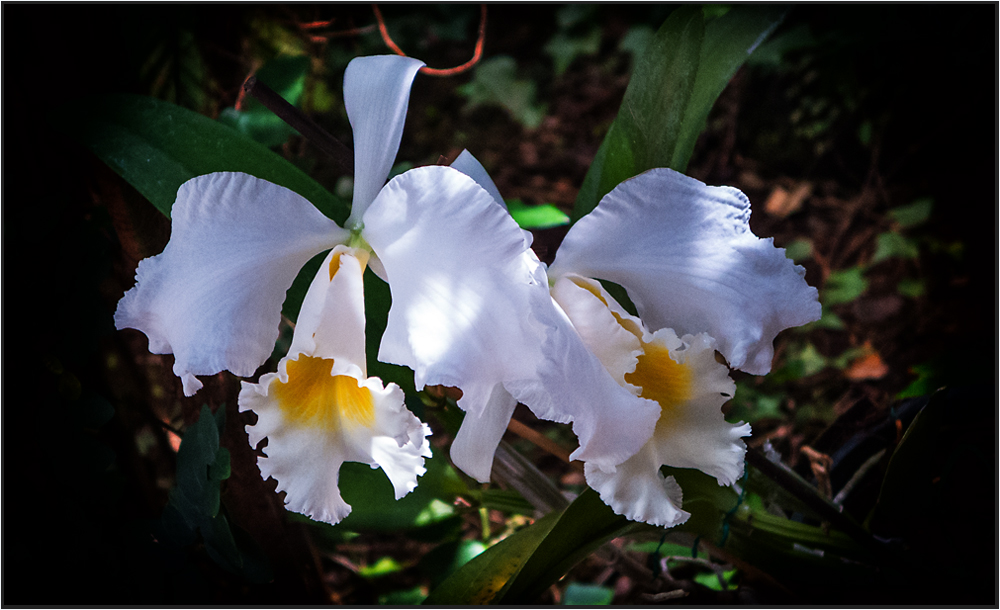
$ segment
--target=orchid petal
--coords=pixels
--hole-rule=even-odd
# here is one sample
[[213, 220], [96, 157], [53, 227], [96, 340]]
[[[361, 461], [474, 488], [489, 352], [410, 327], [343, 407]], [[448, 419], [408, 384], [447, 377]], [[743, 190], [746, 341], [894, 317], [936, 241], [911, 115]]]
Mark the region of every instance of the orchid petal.
[[[435, 385], [458, 386], [464, 393], [458, 404], [467, 412], [466, 425], [482, 425], [489, 430], [460, 432], [461, 436], [491, 438], [498, 433], [500, 414], [486, 412], [499, 384], [540, 418], [572, 424], [582, 444], [573, 457], [587, 457], [609, 469], [639, 449], [652, 434], [659, 411], [655, 404], [621, 389], [584, 345], [571, 324], [550, 298], [543, 266], [530, 250], [518, 226], [502, 207], [469, 177], [453, 169], [439, 166], [414, 169], [390, 181], [364, 216], [365, 237], [385, 267], [392, 295], [392, 305], [380, 349], [379, 360], [413, 368], [416, 386]], [[476, 478], [486, 478], [484, 460], [470, 465]], [[624, 416], [635, 426], [619, 426]]]
[[423, 62], [411, 58], [394, 55], [358, 57], [349, 63], [344, 75], [344, 102], [354, 135], [355, 155], [355, 170], [352, 209], [346, 227], [355, 228], [385, 183], [398, 150], [405, 121], [412, 82]]
[[679, 339], [672, 329], [661, 329], [643, 343], [644, 351], [634, 372], [625, 378], [642, 388], [642, 396], [656, 400], [662, 410], [654, 435], [642, 449], [611, 471], [601, 469], [590, 463], [586, 464], [585, 475], [588, 483], [615, 512], [631, 519], [669, 528], [685, 521], [690, 515], [680, 509], [682, 498], [680, 488], [672, 477], [664, 478], [660, 471], [662, 465], [698, 469], [716, 478], [721, 485], [731, 485], [742, 475], [746, 448], [741, 438], [750, 434], [749, 424], [727, 424], [720, 407], [734, 393], [735, 385], [728, 376], [728, 368], [715, 360], [714, 341], [707, 334], [689, 335]]
[[[458, 170], [470, 177], [491, 195], [497, 203], [505, 209], [508, 208], [498, 189], [483, 166], [469, 151], [464, 149], [460, 154], [449, 166]], [[534, 237], [530, 231], [526, 230], [522, 230], [522, 234], [526, 242], [526, 246], [530, 247]]]
[[[257, 463], [263, 478], [275, 478], [278, 491], [286, 491], [285, 503], [290, 510], [307, 515], [316, 520], [336, 524], [351, 511], [338, 489], [339, 467], [348, 460], [383, 468], [393, 485], [397, 500], [416, 487], [416, 478], [425, 472], [424, 458], [431, 455], [425, 438], [431, 431], [403, 406], [403, 392], [395, 385], [384, 388], [376, 377], [361, 381], [349, 376], [328, 374], [332, 361], [298, 355], [281, 360], [278, 373], [265, 374], [257, 385], [244, 382], [239, 397], [240, 411], [253, 410], [258, 416], [257, 424], [247, 426], [248, 437], [254, 447], [266, 436], [268, 443]], [[329, 398], [351, 397], [341, 403]], [[301, 362], [300, 368], [291, 368], [290, 363]], [[312, 369], [305, 373], [290, 373], [301, 369]]]
[[139, 262], [136, 285], [120, 300], [115, 316], [116, 328], [135, 328], [148, 335], [150, 352], [175, 354], [174, 373], [182, 378], [185, 396], [193, 395], [202, 385], [194, 375], [211, 375], [226, 369], [239, 376], [251, 376], [271, 353], [278, 334], [281, 308], [287, 290], [303, 265], [314, 255], [344, 240], [350, 235], [320, 213], [310, 202], [290, 190], [245, 174], [224, 172], [203, 175], [181, 185], [172, 212], [172, 235], [163, 253]]
[[498, 189], [483, 166], [466, 148], [459, 155], [449, 166], [458, 170], [470, 177], [493, 197], [495, 201], [506, 209], [506, 204]]
[[655, 402], [636, 396], [628, 389], [619, 385], [585, 344], [557, 302], [549, 297], [549, 307], [535, 307], [533, 315], [546, 326], [547, 332], [538, 352], [542, 359], [532, 362], [535, 373], [531, 380], [504, 384], [518, 400], [526, 404], [540, 418], [572, 424], [580, 445], [569, 457], [575, 460], [583, 460], [603, 470], [613, 471], [615, 466], [636, 453], [651, 437], [661, 410]]
[[[305, 353], [314, 356], [336, 360], [334, 374], [344, 374], [362, 378], [367, 376], [365, 348], [365, 326], [366, 322], [364, 304], [363, 275], [366, 262], [369, 258], [368, 251], [339, 245], [328, 254], [308, 290], [300, 310], [289, 354]], [[353, 370], [345, 368], [348, 364], [358, 367]]]
[[682, 510], [682, 492], [674, 477], [664, 477], [660, 470], [659, 460], [652, 445], [646, 445], [635, 455], [616, 467], [615, 472], [605, 472], [590, 463], [585, 464], [585, 477], [589, 486], [596, 490], [603, 501], [617, 513], [635, 521], [644, 522], [663, 527], [671, 527], [685, 522], [691, 514]]
[[411, 170], [391, 180], [364, 216], [364, 236], [385, 268], [393, 301], [380, 349], [379, 360], [413, 368], [417, 387], [440, 384], [461, 387], [464, 396], [458, 403], [469, 412], [481, 413], [498, 382], [528, 375], [523, 359], [540, 340], [542, 330], [524, 322], [530, 291], [548, 291], [532, 274], [522, 256], [527, 250], [516, 223], [484, 190], [462, 172], [437, 165]]
[[[509, 214], [469, 177], [452, 168], [436, 166], [415, 169], [393, 179], [382, 191], [365, 216], [364, 236], [384, 265], [393, 299], [378, 358], [414, 369], [416, 386], [442, 385], [459, 387], [464, 394], [457, 404], [467, 412], [465, 427], [483, 425], [483, 430], [460, 432], [461, 438], [492, 438], [502, 433], [499, 420], [507, 414], [487, 413], [499, 384], [516, 399], [526, 403], [539, 417], [563, 422], [582, 421], [581, 443], [586, 443], [599, 425], [614, 424], [615, 410], [594, 399], [588, 384], [605, 384], [598, 396], [629, 395], [618, 387], [579, 340], [568, 321], [557, 317], [548, 289], [544, 271]], [[577, 352], [600, 376], [596, 381], [576, 379], [576, 371], [564, 364], [564, 340], [546, 339], [553, 332], [575, 337]], [[608, 433], [609, 443], [594, 455], [598, 459], [609, 451], [619, 462], [641, 446], [653, 431], [654, 415], [644, 437], [617, 445], [618, 433]], [[460, 455], [458, 465], [480, 480], [488, 477], [486, 455], [480, 461], [466, 460]], [[564, 397], [548, 387], [549, 381], [571, 392]], [[538, 345], [550, 344], [545, 363]], [[539, 368], [548, 371], [539, 379]]]
[[720, 407], [735, 394], [735, 383], [729, 378], [727, 367], [717, 362], [714, 355], [714, 342], [707, 334], [687, 335], [679, 339], [671, 329], [664, 329], [655, 333], [652, 343], [666, 347], [680, 343], [682, 347], [669, 349], [670, 357], [681, 366], [688, 369], [690, 385], [687, 390], [688, 399], [671, 406], [665, 405], [651, 442], [656, 446], [661, 463], [672, 467], [695, 468], [716, 478], [720, 485], [731, 485], [743, 475], [746, 447], [741, 438], [751, 434], [749, 423], [731, 424], [726, 422]]
[[489, 482], [495, 451], [507, 428], [518, 401], [505, 390], [502, 384], [497, 384], [494, 388], [487, 405], [477, 413], [468, 413], [451, 445], [450, 454], [453, 463], [464, 472], [482, 483]]
[[785, 257], [782, 249], [774, 248], [772, 239], [758, 239], [749, 229], [750, 203], [742, 192], [730, 187], [711, 187], [670, 169], [655, 169], [620, 184], [570, 230], [559, 249], [550, 273], [556, 277], [569, 273], [613, 281], [625, 287], [648, 328], [673, 328], [682, 334], [707, 332], [718, 340], [718, 348], [734, 368], [760, 375], [770, 371], [775, 336], [782, 330], [818, 319], [822, 315], [816, 289], [805, 284], [804, 269]]
[[384, 387], [378, 378], [365, 378], [363, 287], [362, 277], [366, 251], [339, 246], [326, 257], [304, 300], [289, 356], [280, 361], [277, 372], [264, 375], [258, 384], [244, 383], [239, 398], [240, 411], [252, 410], [258, 414], [257, 423], [246, 428], [253, 447], [267, 437], [266, 455], [257, 460], [263, 478], [275, 477], [290, 509], [335, 524], [351, 511], [339, 493], [338, 476], [342, 462], [353, 461], [381, 467], [391, 481], [397, 499], [415, 489], [417, 477], [425, 472], [424, 458], [431, 455], [426, 439], [431, 430], [404, 407], [404, 393], [394, 384]]
[[[570, 274], [558, 279], [552, 289], [552, 296], [567, 315], [586, 346], [598, 359], [611, 376], [620, 386], [626, 387], [638, 396], [639, 390], [625, 381], [625, 375], [634, 371], [638, 356], [642, 353], [641, 340], [643, 336], [641, 324], [637, 319], [623, 311], [625, 318], [615, 314], [608, 306], [616, 302], [602, 290], [598, 282]], [[638, 333], [630, 332], [619, 320], [629, 321]]]

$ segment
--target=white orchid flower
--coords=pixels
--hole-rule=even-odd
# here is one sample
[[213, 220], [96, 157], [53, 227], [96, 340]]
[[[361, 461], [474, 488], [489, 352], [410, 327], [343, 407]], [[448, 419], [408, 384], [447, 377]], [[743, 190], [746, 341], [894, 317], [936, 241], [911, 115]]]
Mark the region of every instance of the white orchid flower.
[[417, 357], [398, 361], [417, 369], [417, 376], [464, 387], [477, 376], [477, 352], [494, 340], [489, 324], [489, 311], [503, 309], [506, 285], [533, 282], [530, 272], [515, 262], [528, 247], [519, 228], [490, 195], [464, 174], [449, 167], [424, 167], [408, 171], [385, 184], [400, 142], [412, 81], [422, 62], [396, 56], [355, 58], [345, 72], [344, 100], [355, 135], [355, 180], [351, 214], [343, 228], [321, 214], [312, 204], [292, 191], [245, 174], [219, 173], [197, 177], [182, 185], [172, 210], [172, 236], [163, 253], [139, 263], [136, 286], [121, 299], [115, 316], [117, 328], [136, 328], [147, 335], [152, 353], [174, 353], [174, 371], [182, 380], [185, 394], [191, 396], [203, 385], [196, 377], [228, 370], [239, 376], [252, 376], [274, 349], [285, 293], [302, 266], [315, 255], [330, 249], [303, 302], [290, 349], [275, 373], [265, 374], [257, 384], [243, 382], [239, 409], [256, 411], [259, 421], [246, 429], [254, 446], [267, 437], [266, 457], [257, 459], [263, 477], [275, 477], [290, 509], [330, 523], [339, 522], [350, 510], [337, 489], [339, 468], [344, 461], [358, 461], [383, 469], [393, 484], [397, 499], [413, 489], [429, 454], [428, 428], [403, 407], [403, 393], [397, 386], [366, 377], [365, 324], [362, 275], [366, 265], [391, 284], [393, 303], [382, 349], [392, 354], [392, 346], [412, 347]]
[[[581, 340], [589, 352], [585, 355], [576, 350], [565, 352], [562, 365], [586, 375], [602, 374], [619, 389], [613, 398], [601, 397], [603, 407], [627, 413], [616, 424], [619, 429], [633, 429], [636, 438], [645, 437], [641, 448], [615, 464], [584, 459], [586, 480], [616, 512], [632, 519], [667, 527], [682, 523], [690, 516], [681, 509], [682, 493], [674, 478], [661, 475], [660, 465], [695, 468], [715, 477], [722, 486], [734, 483], [742, 474], [746, 447], [741, 438], [750, 434], [749, 424], [727, 424], [720, 409], [736, 390], [726, 367], [715, 360], [716, 349], [735, 367], [757, 375], [770, 371], [775, 336], [782, 330], [818, 319], [821, 313], [816, 290], [805, 283], [803, 267], [797, 266], [768, 240], [759, 239], [749, 230], [750, 201], [735, 187], [711, 187], [670, 169], [654, 169], [620, 184], [568, 232], [548, 273], [552, 308], [568, 321], [575, 337], [562, 338], [569, 345]], [[626, 289], [640, 316], [630, 315], [595, 279], [614, 281]], [[656, 404], [652, 426], [648, 422], [647, 405], [636, 401]], [[469, 173], [482, 184], [490, 180], [486, 175]], [[595, 374], [592, 361], [598, 359], [603, 370]]]

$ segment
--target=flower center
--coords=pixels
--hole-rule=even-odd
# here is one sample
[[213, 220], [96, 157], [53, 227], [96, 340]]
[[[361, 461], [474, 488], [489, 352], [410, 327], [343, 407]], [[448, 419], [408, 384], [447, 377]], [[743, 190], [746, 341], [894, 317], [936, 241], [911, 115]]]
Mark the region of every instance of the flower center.
[[363, 275], [371, 254], [368, 250], [358, 249], [353, 249], [335, 253], [331, 258], [329, 265], [329, 274], [331, 282], [335, 275], [340, 268], [341, 260], [341, 256], [347, 254], [356, 259], [360, 266]]
[[660, 422], [663, 422], [666, 414], [690, 399], [692, 394], [691, 372], [688, 366], [676, 362], [671, 358], [667, 347], [654, 343], [643, 343], [644, 354], [638, 356], [638, 361], [634, 372], [625, 374], [625, 381], [642, 389], [639, 397], [656, 401], [661, 407], [661, 415]]
[[343, 420], [354, 426], [371, 427], [374, 423], [374, 400], [369, 389], [360, 386], [357, 379], [345, 375], [331, 376], [333, 360], [302, 355], [296, 360], [288, 360], [286, 364], [288, 380], [285, 384], [277, 379], [272, 387], [272, 391], [285, 417], [293, 424], [300, 427], [323, 428], [329, 431], [337, 431]]

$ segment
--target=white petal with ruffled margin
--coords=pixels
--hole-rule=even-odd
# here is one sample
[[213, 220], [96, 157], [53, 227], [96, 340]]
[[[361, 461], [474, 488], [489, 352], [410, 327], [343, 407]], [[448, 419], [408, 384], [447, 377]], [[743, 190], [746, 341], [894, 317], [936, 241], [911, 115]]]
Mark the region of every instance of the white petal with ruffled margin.
[[223, 172], [200, 176], [182, 184], [172, 209], [172, 235], [163, 253], [139, 262], [136, 285], [120, 300], [115, 316], [116, 328], [136, 328], [147, 335], [151, 353], [174, 353], [174, 373], [182, 378], [185, 396], [193, 395], [202, 385], [194, 375], [211, 375], [226, 369], [239, 376], [251, 376], [271, 353], [278, 335], [281, 308], [287, 290], [303, 265], [315, 254], [346, 240], [349, 234], [323, 215], [306, 199], [283, 187], [240, 173]]
[[[716, 478], [720, 485], [731, 485], [743, 475], [746, 447], [741, 438], [751, 434], [750, 424], [731, 424], [726, 422], [721, 409], [722, 405], [734, 395], [736, 386], [729, 376], [727, 367], [715, 361], [714, 341], [707, 334], [687, 335], [679, 339], [672, 329], [662, 329], [653, 335], [652, 344], [668, 347], [671, 358], [689, 371], [690, 383], [687, 400], [676, 406], [664, 408], [651, 442], [656, 444], [662, 464], [676, 467], [695, 468]], [[646, 352], [651, 351], [647, 343]]]
[[616, 512], [634, 521], [644, 522], [663, 527], [672, 527], [687, 521], [691, 514], [682, 510], [682, 490], [673, 477], [664, 477], [660, 470], [661, 465], [654, 446], [648, 443], [636, 454], [618, 466], [614, 472], [605, 472], [589, 463], [585, 464], [585, 477], [589, 486], [598, 492], [603, 501]]
[[423, 63], [416, 59], [394, 55], [358, 57], [349, 63], [344, 75], [344, 102], [354, 135], [355, 171], [351, 214], [345, 226], [353, 229], [362, 218], [368, 206], [375, 198], [387, 179], [399, 147], [406, 116], [410, 91], [414, 77]]
[[[329, 254], [310, 287], [302, 307], [290, 355], [279, 362], [278, 372], [264, 375], [258, 384], [243, 383], [239, 398], [240, 411], [253, 410], [258, 416], [257, 424], [246, 426], [252, 447], [267, 437], [265, 456], [257, 459], [262, 476], [275, 478], [278, 491], [285, 491], [289, 509], [329, 523], [337, 523], [351, 511], [339, 492], [339, 467], [347, 460], [382, 468], [392, 483], [397, 499], [415, 489], [417, 477], [425, 472], [424, 458], [430, 457], [429, 429], [404, 407], [402, 391], [394, 384], [384, 387], [378, 378], [363, 378], [364, 318], [362, 280], [364, 252], [340, 247]], [[360, 362], [350, 360], [352, 354], [356, 357], [359, 344], [362, 350]]]
[[729, 376], [727, 367], [715, 361], [713, 340], [705, 333], [678, 338], [671, 329], [662, 329], [651, 336], [634, 374], [628, 376], [629, 381], [642, 387], [643, 395], [657, 400], [662, 410], [654, 435], [642, 449], [611, 472], [601, 470], [589, 464], [584, 468], [587, 481], [616, 512], [634, 520], [669, 527], [683, 522], [690, 516], [682, 510], [680, 489], [672, 477], [664, 478], [660, 471], [662, 465], [696, 468], [716, 478], [721, 485], [731, 485], [742, 475], [746, 448], [741, 438], [750, 434], [749, 424], [729, 424], [725, 420], [720, 408], [736, 389]]
[[585, 344], [568, 317], [556, 301], [548, 296], [548, 307], [535, 307], [533, 316], [546, 326], [547, 332], [538, 352], [541, 357], [534, 366], [536, 373], [530, 380], [505, 384], [516, 398], [530, 407], [538, 417], [572, 424], [580, 445], [569, 457], [575, 460], [582, 460], [604, 470], [610, 470], [640, 449], [652, 435], [660, 408], [652, 401], [641, 398], [619, 385]]
[[745, 195], [732, 187], [712, 187], [670, 169], [654, 169], [620, 184], [601, 201], [597, 208], [574, 225], [560, 247], [550, 273], [555, 277], [570, 273], [613, 281], [625, 287], [648, 328], [673, 328], [681, 334], [707, 332], [718, 340], [718, 349], [734, 367], [757, 375], [770, 371], [775, 336], [782, 330], [818, 319], [822, 315], [816, 289], [804, 282], [804, 269], [785, 257], [783, 249], [773, 247], [773, 239], [758, 239], [749, 229], [750, 204]]
[[[449, 166], [458, 170], [472, 178], [478, 184], [491, 195], [498, 204], [505, 209], [507, 209], [506, 203], [486, 170], [482, 165], [466, 148], [459, 155]], [[526, 246], [530, 247], [533, 241], [533, 235], [530, 230], [522, 230], [522, 235], [526, 242]]]

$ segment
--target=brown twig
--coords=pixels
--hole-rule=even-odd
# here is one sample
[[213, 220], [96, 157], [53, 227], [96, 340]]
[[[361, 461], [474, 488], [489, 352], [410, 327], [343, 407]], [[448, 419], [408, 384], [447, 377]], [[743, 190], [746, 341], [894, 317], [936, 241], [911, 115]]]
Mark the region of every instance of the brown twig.
[[542, 434], [523, 423], [515, 419], [511, 419], [508, 425], [507, 430], [531, 442], [543, 450], [582, 472], [582, 464], [577, 461], [571, 461], [569, 457], [570, 452], [558, 444]]
[[255, 77], [251, 76], [243, 83], [243, 90], [255, 98], [318, 148], [332, 157], [345, 175], [354, 175], [353, 153], [348, 147], [325, 131], [310, 118], [290, 104], [274, 91]]
[[[481, 59], [485, 36], [486, 19], [487, 11], [486, 4], [482, 4], [480, 21], [477, 40], [472, 58], [464, 64], [453, 68], [443, 69], [432, 68], [425, 66], [420, 69], [421, 73], [433, 76], [449, 76], [462, 73], [472, 68]], [[377, 4], [373, 4], [372, 9], [378, 23], [379, 30], [385, 44], [396, 54], [406, 57], [406, 53], [393, 41], [388, 32], [387, 27]]]

